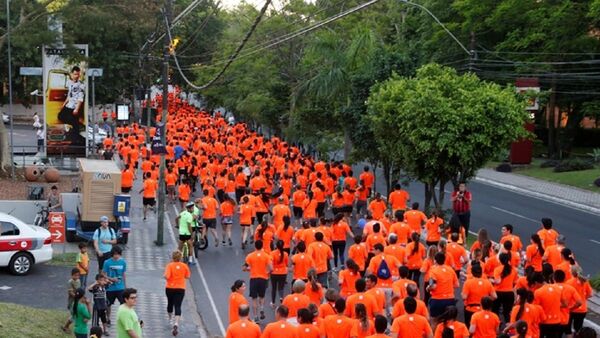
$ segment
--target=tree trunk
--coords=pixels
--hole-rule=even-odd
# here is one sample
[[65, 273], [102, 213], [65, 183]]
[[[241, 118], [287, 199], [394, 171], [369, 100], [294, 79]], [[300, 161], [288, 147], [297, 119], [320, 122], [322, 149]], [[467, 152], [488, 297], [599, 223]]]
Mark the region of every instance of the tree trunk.
[[424, 210], [429, 210], [431, 206], [431, 202], [433, 199], [434, 205], [438, 206], [437, 205], [437, 200], [435, 194], [435, 184], [432, 184], [428, 182], [424, 182], [425, 193]]
[[439, 184], [439, 188], [438, 195], [439, 193], [438, 201], [439, 203], [438, 210], [443, 210], [443, 208], [445, 197], [445, 186], [447, 182], [448, 181], [443, 180], [440, 180]]
[[548, 156], [551, 158], [556, 158], [558, 154], [557, 153], [557, 129], [555, 124], [556, 116], [556, 80], [552, 79], [551, 91], [548, 105], [549, 113], [548, 120]]
[[344, 161], [346, 162], [350, 159], [350, 155], [352, 148], [352, 144], [350, 136], [350, 132], [347, 126], [344, 129]]
[[8, 133], [6, 128], [3, 123], [0, 123], [0, 168], [2, 171], [6, 171], [6, 168], [11, 165], [10, 161], [11, 155], [10, 157], [10, 152], [8, 138]]
[[384, 161], [382, 162], [383, 172], [386, 188], [386, 193], [388, 196], [390, 192], [390, 188], [391, 170], [390, 164], [388, 161]]

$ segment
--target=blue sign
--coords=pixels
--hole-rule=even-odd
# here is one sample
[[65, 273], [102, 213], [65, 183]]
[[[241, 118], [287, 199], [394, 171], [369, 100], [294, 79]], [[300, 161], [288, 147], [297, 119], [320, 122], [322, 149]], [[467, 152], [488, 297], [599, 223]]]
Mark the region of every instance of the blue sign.
[[151, 144], [151, 150], [153, 154], [167, 154], [166, 148], [162, 141], [162, 137], [161, 137], [164, 132], [164, 127], [165, 127], [164, 123], [159, 123], [156, 128], [156, 132], [152, 139]]

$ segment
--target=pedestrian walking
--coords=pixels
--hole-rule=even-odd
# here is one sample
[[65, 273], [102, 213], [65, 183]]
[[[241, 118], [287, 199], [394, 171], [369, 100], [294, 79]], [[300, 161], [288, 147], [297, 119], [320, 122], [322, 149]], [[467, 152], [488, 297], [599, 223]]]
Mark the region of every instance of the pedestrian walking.
[[77, 267], [80, 272], [80, 276], [81, 288], [85, 288], [87, 284], [87, 278], [89, 271], [89, 257], [87, 251], [87, 243], [82, 242], [78, 244], [79, 252], [77, 255], [76, 260]]
[[[188, 265], [182, 262], [182, 253], [179, 251], [174, 251], [172, 255], [172, 261], [165, 267], [164, 276], [166, 280], [166, 288], [165, 292], [167, 297], [167, 311], [170, 324], [173, 326], [172, 331], [173, 336], [177, 336], [178, 332], [180, 318], [182, 313], [181, 306], [185, 295], [186, 283], [186, 279], [190, 279], [190, 271]], [[175, 315], [173, 317], [173, 310], [175, 311]]]
[[117, 312], [117, 338], [142, 338], [142, 328], [143, 322], [139, 320], [136, 312], [135, 311], [135, 306], [137, 302], [137, 290], [133, 288], [128, 288], [123, 291], [124, 304], [121, 304]]
[[107, 327], [108, 318], [107, 317], [107, 302], [106, 287], [108, 283], [107, 277], [102, 273], [98, 273], [95, 278], [95, 282], [88, 288], [88, 291], [92, 293], [93, 297], [92, 326], [99, 326], [102, 322], [102, 332], [104, 332], [106, 336], [108, 336]]
[[111, 252], [113, 245], [117, 243], [116, 233], [113, 228], [109, 227], [109, 220], [107, 216], [100, 216], [100, 227], [94, 231], [93, 238], [93, 243], [95, 251], [97, 256], [98, 262], [98, 270], [102, 272], [104, 261], [111, 257]]
[[[126, 275], [127, 265], [125, 260], [121, 257], [122, 253], [122, 249], [118, 246], [114, 246], [111, 251], [111, 258], [105, 261], [102, 270], [106, 275], [110, 283], [107, 289], [107, 299], [108, 303], [107, 312], [107, 317], [110, 318], [111, 310], [111, 307], [117, 299], [121, 305], [124, 303], [124, 298], [123, 294], [126, 283]], [[111, 324], [110, 319], [106, 322], [109, 326]]]
[[90, 312], [90, 305], [89, 301], [85, 297], [85, 292], [83, 288], [78, 288], [75, 293], [74, 298], [72, 309], [72, 320], [74, 323], [74, 336], [77, 338], [88, 338], [88, 331], [87, 322], [91, 317]]
[[[68, 282], [68, 287], [67, 292], [68, 296], [67, 303], [67, 308], [70, 314], [72, 311], [75, 297], [78, 289], [81, 288], [80, 273], [79, 268], [73, 268], [71, 271], [71, 277]], [[69, 334], [70, 326], [73, 322], [72, 320], [72, 316], [70, 315], [67, 320], [65, 324], [61, 327], [62, 331]]]

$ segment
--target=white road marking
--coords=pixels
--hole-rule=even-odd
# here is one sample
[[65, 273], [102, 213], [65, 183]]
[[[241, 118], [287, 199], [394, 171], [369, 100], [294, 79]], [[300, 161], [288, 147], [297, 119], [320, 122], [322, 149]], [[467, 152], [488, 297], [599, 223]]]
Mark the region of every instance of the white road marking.
[[596, 244], [599, 244], [600, 246], [600, 241], [593, 240], [589, 240], [592, 242]]
[[493, 206], [491, 206], [491, 208], [505, 213], [510, 214], [517, 217], [528, 220], [537, 224], [541, 222], [540, 221], [524, 216], [507, 210]]
[[[226, 333], [224, 325], [216, 306], [215, 302], [213, 298], [202, 270], [198, 261], [197, 260], [195, 267], [198, 272], [202, 282], [207, 294], [209, 302], [216, 318], [221, 333], [224, 337]], [[174, 232], [172, 226], [168, 217], [167, 218], [169, 228], [172, 236], [176, 243]], [[180, 214], [176, 206], [177, 205], [173, 205], [173, 209], [174, 209], [177, 215]]]

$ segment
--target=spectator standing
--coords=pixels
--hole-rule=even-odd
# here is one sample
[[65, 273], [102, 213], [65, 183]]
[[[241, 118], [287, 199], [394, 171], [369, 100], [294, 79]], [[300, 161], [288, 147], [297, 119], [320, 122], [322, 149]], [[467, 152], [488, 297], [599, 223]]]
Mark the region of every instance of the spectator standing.
[[471, 208], [472, 196], [471, 192], [466, 189], [466, 182], [461, 182], [457, 190], [452, 193], [451, 198], [453, 210], [453, 214], [459, 219], [461, 224], [464, 228], [467, 235], [469, 233], [470, 219], [471, 214], [470, 212]]

